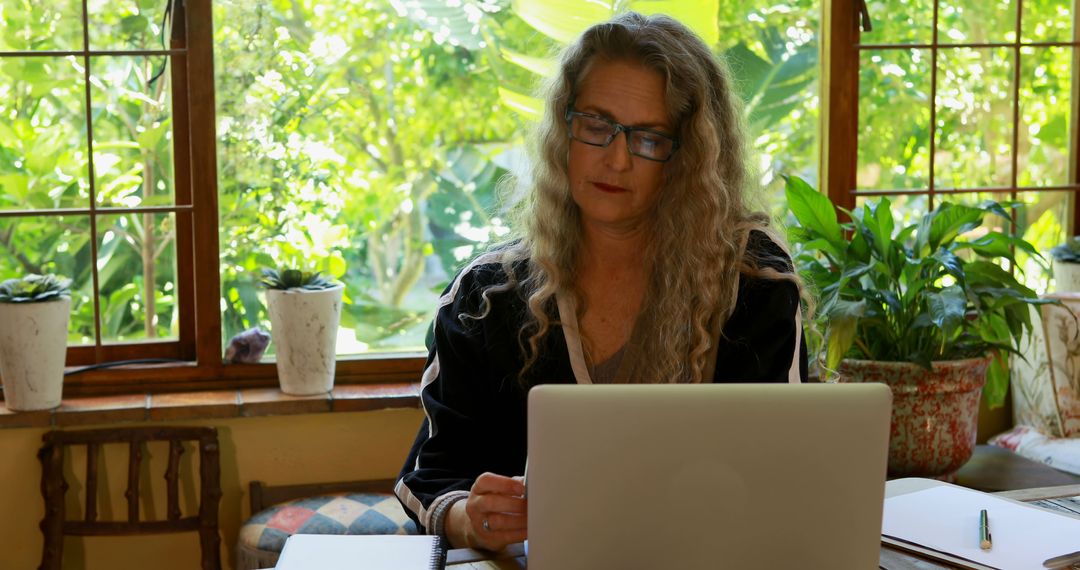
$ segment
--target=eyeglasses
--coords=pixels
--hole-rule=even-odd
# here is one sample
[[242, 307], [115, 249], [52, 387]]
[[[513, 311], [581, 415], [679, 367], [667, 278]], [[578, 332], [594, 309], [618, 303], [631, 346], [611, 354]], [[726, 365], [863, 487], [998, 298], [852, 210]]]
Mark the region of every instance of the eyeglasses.
[[620, 132], [626, 132], [629, 152], [633, 155], [657, 162], [667, 162], [679, 146], [679, 142], [674, 138], [655, 131], [643, 128], [628, 127], [600, 116], [575, 111], [568, 109], [565, 117], [569, 128], [571, 139], [594, 146], [607, 148]]

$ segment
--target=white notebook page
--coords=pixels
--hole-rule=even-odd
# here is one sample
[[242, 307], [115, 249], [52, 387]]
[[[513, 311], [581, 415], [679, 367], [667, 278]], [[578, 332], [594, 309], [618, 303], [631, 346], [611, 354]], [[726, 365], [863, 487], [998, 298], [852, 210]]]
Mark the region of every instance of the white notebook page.
[[294, 535], [288, 538], [275, 570], [428, 570], [432, 568], [436, 537], [429, 535]]
[[[884, 505], [882, 534], [1003, 570], [1041, 569], [1044, 560], [1080, 549], [1080, 520], [957, 486], [944, 485], [886, 499]], [[979, 548], [979, 514], [981, 509], [987, 509], [993, 546], [988, 552]]]

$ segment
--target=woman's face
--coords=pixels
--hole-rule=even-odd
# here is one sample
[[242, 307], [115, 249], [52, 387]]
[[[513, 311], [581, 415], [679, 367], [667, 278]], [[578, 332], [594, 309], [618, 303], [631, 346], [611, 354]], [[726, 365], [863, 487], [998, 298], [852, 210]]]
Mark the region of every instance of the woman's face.
[[[579, 208], [584, 223], [614, 229], [636, 229], [647, 220], [657, 201], [663, 178], [664, 163], [629, 154], [627, 134], [621, 131], [607, 147], [592, 146], [577, 140], [570, 140], [568, 171], [572, 197]], [[665, 79], [657, 72], [634, 62], [597, 60], [593, 65], [579, 87], [572, 110], [603, 117], [627, 127], [642, 127], [672, 136], [676, 133], [667, 116], [665, 96]]]

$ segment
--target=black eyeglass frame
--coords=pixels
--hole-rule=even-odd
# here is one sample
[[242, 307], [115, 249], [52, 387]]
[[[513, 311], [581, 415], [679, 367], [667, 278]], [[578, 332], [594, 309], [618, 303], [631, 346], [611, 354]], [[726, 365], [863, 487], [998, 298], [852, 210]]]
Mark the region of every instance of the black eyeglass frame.
[[[573, 140], [592, 146], [604, 148], [608, 147], [620, 133], [626, 133], [627, 139], [627, 147], [630, 154], [655, 162], [666, 163], [672, 158], [680, 145], [679, 139], [651, 129], [638, 127], [629, 127], [602, 116], [576, 111], [572, 107], [568, 107], [565, 116], [569, 137]], [[615, 129], [613, 133], [604, 144], [589, 142], [574, 136], [572, 122], [575, 117], [583, 117], [600, 120], [610, 125]], [[634, 152], [631, 137], [633, 132], [643, 132], [663, 138], [672, 142], [672, 146], [668, 157], [664, 159], [653, 158]]]

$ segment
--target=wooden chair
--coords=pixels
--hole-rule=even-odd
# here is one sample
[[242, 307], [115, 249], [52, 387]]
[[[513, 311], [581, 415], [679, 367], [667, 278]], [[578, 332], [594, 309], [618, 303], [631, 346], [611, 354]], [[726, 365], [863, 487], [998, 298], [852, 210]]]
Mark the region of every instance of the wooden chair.
[[[200, 537], [202, 570], [220, 570], [220, 538], [218, 532], [218, 508], [221, 496], [219, 452], [217, 429], [204, 427], [132, 427], [71, 431], [50, 431], [43, 436], [43, 445], [38, 455], [42, 465], [41, 491], [45, 501], [45, 515], [40, 525], [44, 536], [43, 556], [40, 570], [60, 570], [64, 536], [140, 535], [179, 532], [197, 531]], [[103, 444], [125, 443], [129, 447], [126, 491], [127, 509], [126, 520], [98, 521], [98, 460]], [[167, 483], [167, 520], [139, 520], [139, 482], [144, 444], [152, 441], [169, 441], [168, 467], [164, 476]], [[65, 515], [65, 495], [69, 485], [64, 477], [65, 447], [86, 446], [85, 509], [81, 520], [68, 520]], [[182, 517], [179, 503], [180, 461], [185, 440], [197, 442], [199, 453], [199, 511], [197, 515]]]

